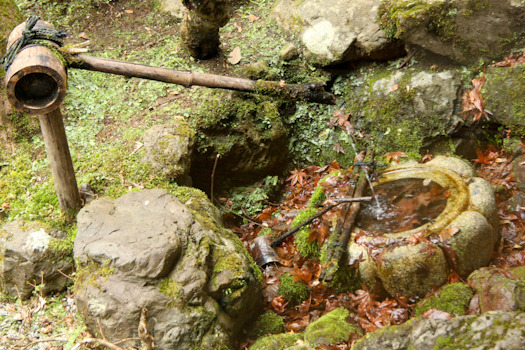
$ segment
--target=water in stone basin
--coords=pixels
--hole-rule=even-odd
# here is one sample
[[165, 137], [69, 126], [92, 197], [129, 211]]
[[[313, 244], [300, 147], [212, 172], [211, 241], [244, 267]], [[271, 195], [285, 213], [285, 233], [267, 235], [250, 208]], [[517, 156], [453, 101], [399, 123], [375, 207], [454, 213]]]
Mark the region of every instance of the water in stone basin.
[[409, 178], [392, 181], [381, 184], [374, 187], [374, 191], [379, 205], [374, 202], [367, 204], [363, 204], [357, 219], [356, 226], [370, 233], [396, 233], [414, 229], [427, 223], [439, 216], [446, 206], [447, 200], [449, 195], [447, 190], [438, 184], [429, 179]]

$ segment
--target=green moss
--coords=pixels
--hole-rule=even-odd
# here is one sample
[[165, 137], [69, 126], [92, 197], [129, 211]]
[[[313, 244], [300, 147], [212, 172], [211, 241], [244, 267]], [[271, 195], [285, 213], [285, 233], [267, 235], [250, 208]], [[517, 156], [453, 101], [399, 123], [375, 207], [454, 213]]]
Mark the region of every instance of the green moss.
[[[316, 241], [309, 242], [310, 234], [309, 225], [304, 225], [299, 231], [295, 233], [295, 238], [294, 242], [301, 256], [306, 257], [311, 257], [318, 258], [320, 255], [320, 248], [318, 242]], [[295, 227], [309, 218], [318, 212], [315, 208], [307, 208], [309, 209], [304, 209], [299, 212], [292, 222], [291, 227]]]
[[331, 288], [337, 293], [352, 293], [361, 288], [361, 281], [359, 277], [357, 269], [348, 266], [344, 264], [339, 264], [338, 268], [328, 285]]
[[270, 311], [266, 311], [266, 312], [259, 316], [259, 317], [255, 323], [254, 330], [255, 336], [258, 337], [269, 334], [283, 333], [285, 330], [283, 317], [276, 314]]
[[293, 333], [280, 333], [282, 334], [277, 334], [264, 337], [261, 338], [254, 343], [250, 349], [253, 350], [284, 350], [294, 345], [297, 341], [297, 340], [301, 339], [300, 335]]
[[114, 268], [109, 267], [109, 261], [107, 261], [102, 265], [92, 260], [83, 263], [77, 262], [77, 266], [76, 271], [74, 282], [75, 288], [77, 291], [82, 289], [89, 285], [91, 285], [97, 288], [101, 288], [100, 287], [98, 279], [107, 280], [114, 272]]
[[318, 185], [313, 192], [309, 201], [309, 207], [311, 208], [315, 208], [321, 206], [326, 198], [326, 195], [325, 195], [323, 186], [319, 185]]
[[431, 309], [436, 309], [455, 315], [464, 315], [469, 306], [470, 300], [474, 294], [472, 288], [466, 284], [458, 282], [446, 285], [442, 288], [439, 293], [418, 303], [415, 309], [415, 315], [418, 316]]
[[308, 325], [304, 333], [304, 338], [307, 344], [312, 347], [317, 347], [323, 345], [335, 345], [347, 341], [350, 337], [352, 333], [357, 333], [361, 335], [362, 333], [358, 326], [349, 323], [345, 320], [349, 317], [350, 313], [345, 307], [340, 307], [324, 315], [317, 320]]
[[73, 242], [69, 239], [51, 239], [49, 243], [48, 249], [48, 253], [45, 257], [45, 259], [49, 259], [54, 262], [63, 261], [67, 261], [73, 263]]
[[172, 280], [172, 279], [168, 277], [161, 280], [159, 284], [159, 292], [165, 295], [171, 299], [167, 306], [169, 308], [181, 306], [183, 302], [183, 288], [181, 284]]
[[286, 273], [281, 276], [280, 281], [280, 285], [279, 289], [278, 294], [283, 296], [290, 304], [290, 306], [294, 306], [299, 304], [308, 298], [310, 294], [308, 287], [304, 282], [300, 281], [294, 281], [294, 277], [288, 273]]
[[483, 95], [486, 109], [490, 110], [495, 115], [491, 118], [508, 127], [512, 128], [513, 135], [520, 136], [525, 136], [525, 124], [524, 120], [525, 112], [525, 103], [523, 96], [525, 93], [525, 64], [518, 64], [513, 67], [489, 67], [485, 76], [487, 81], [484, 87], [484, 93]]

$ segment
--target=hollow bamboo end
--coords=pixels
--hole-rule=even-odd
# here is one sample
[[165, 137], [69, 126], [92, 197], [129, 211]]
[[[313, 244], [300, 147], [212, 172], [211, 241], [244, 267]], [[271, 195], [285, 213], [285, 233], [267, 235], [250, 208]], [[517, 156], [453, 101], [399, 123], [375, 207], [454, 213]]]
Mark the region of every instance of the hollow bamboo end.
[[67, 77], [66, 70], [59, 58], [47, 47], [32, 45], [24, 48], [18, 53], [13, 62], [6, 72], [5, 79], [6, 92], [9, 102], [17, 109], [32, 115], [39, 115], [48, 113], [59, 107], [65, 97], [67, 88]]

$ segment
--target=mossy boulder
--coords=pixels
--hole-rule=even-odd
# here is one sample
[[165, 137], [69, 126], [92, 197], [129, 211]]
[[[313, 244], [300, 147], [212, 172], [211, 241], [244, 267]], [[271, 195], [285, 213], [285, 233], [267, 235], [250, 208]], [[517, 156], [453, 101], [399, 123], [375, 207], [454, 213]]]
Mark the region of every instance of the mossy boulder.
[[418, 303], [415, 309], [415, 315], [418, 316], [431, 309], [437, 309], [453, 315], [464, 315], [468, 309], [470, 301], [474, 294], [472, 288], [467, 284], [457, 282], [446, 285], [436, 294]]
[[73, 246], [78, 269], [78, 277], [75, 284], [75, 300], [88, 328], [96, 334], [102, 326], [109, 341], [114, 341], [127, 337], [136, 337], [139, 318], [138, 307], [148, 308], [148, 328], [160, 348], [192, 349], [197, 348], [229, 349], [233, 348], [241, 329], [258, 315], [262, 303], [261, 286], [261, 273], [236, 235], [220, 225], [216, 210], [206, 211], [213, 206], [201, 191], [180, 186], [176, 192], [185, 204], [166, 191], [158, 189], [130, 192], [115, 200], [98, 199], [83, 208], [78, 215], [78, 232]]
[[525, 5], [522, 1], [503, 0], [420, 0], [416, 1], [406, 0], [386, 0], [381, 3], [378, 12], [378, 19], [382, 28], [388, 36], [402, 40], [411, 48], [415, 47], [434, 55], [443, 56], [464, 64], [475, 63], [481, 59], [491, 61], [500, 59], [506, 56], [512, 48], [522, 47], [525, 42], [525, 24], [523, 20]]
[[255, 178], [271, 174], [276, 174], [286, 165], [287, 153], [287, 132], [281, 119], [280, 103], [276, 102], [251, 100], [232, 95], [232, 93], [221, 91], [207, 91], [208, 99], [190, 118], [190, 122], [197, 131], [196, 151], [193, 155], [192, 164], [192, 177], [195, 182], [195, 186], [201, 188], [208, 188], [212, 172], [218, 155], [215, 177], [216, 184], [226, 180], [239, 183], [248, 183]]
[[473, 287], [476, 293], [479, 306], [482, 312], [498, 310], [507, 311], [525, 311], [525, 266], [508, 268], [499, 268], [491, 267], [480, 269], [475, 271], [469, 276], [468, 281]]
[[492, 112], [490, 119], [511, 129], [513, 135], [520, 136], [525, 136], [525, 102], [522, 97], [525, 93], [525, 64], [521, 63], [511, 67], [488, 67], [485, 75], [486, 81], [483, 91], [483, 96], [486, 109]]
[[345, 307], [340, 307], [322, 316], [317, 320], [309, 324], [303, 334], [306, 343], [313, 348], [316, 348], [324, 345], [325, 346], [335, 345], [346, 341], [351, 337], [353, 333], [362, 334], [362, 332], [358, 326], [347, 322], [350, 313]]
[[146, 153], [142, 161], [149, 163], [158, 174], [164, 176], [167, 180], [176, 182], [181, 185], [191, 186], [192, 183], [190, 175], [191, 161], [195, 140], [195, 132], [187, 122], [183, 120], [175, 120], [171, 123], [157, 125], [146, 131], [143, 136], [144, 146]]
[[477, 349], [502, 349], [517, 350], [522, 349], [525, 342], [525, 335], [523, 331], [525, 324], [525, 312], [501, 312], [493, 311], [481, 315], [456, 317], [449, 320], [435, 319], [429, 319], [421, 316], [413, 318], [401, 325], [397, 325], [384, 327], [379, 330], [368, 334], [357, 341], [351, 350], [390, 349], [408, 350], [413, 349], [456, 349], [460, 350]]
[[[459, 116], [461, 96], [461, 80], [453, 71], [435, 72], [410, 69], [401, 72], [383, 64], [371, 64], [349, 75], [344, 94], [345, 106], [345, 111], [350, 114], [349, 120], [356, 128], [370, 135], [373, 140], [367, 142], [380, 154], [395, 151], [400, 151], [417, 154], [435, 138], [441, 136], [447, 136], [458, 130], [463, 124], [463, 118]], [[349, 153], [351, 147], [347, 146]]]

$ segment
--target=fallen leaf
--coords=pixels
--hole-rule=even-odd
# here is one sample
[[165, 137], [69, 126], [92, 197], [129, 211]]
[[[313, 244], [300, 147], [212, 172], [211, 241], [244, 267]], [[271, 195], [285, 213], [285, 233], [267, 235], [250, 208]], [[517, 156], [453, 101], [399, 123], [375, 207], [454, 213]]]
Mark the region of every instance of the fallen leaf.
[[403, 152], [390, 152], [385, 154], [387, 163], [390, 163], [391, 160], [393, 160], [397, 163], [401, 162], [400, 161], [399, 158], [403, 157], [407, 157], [407, 155]]
[[422, 316], [427, 318], [430, 319], [445, 320], [449, 320], [453, 318], [454, 317], [450, 314], [446, 312], [436, 309], [431, 309], [424, 312]]
[[132, 10], [124, 10], [125, 12], [129, 14], [133, 14], [135, 12]]
[[251, 22], [254, 22], [258, 20], [259, 18], [256, 16], [252, 14], [248, 16], [247, 15], [247, 19]]
[[304, 185], [304, 182], [305, 178], [307, 175], [305, 171], [298, 169], [296, 169], [289, 172], [292, 174], [292, 175], [287, 178], [287, 181], [290, 181], [292, 186], [298, 184], [302, 186]]
[[388, 92], [392, 92], [398, 90], [399, 86], [398, 84], [394, 84], [390, 89]]
[[461, 231], [461, 230], [459, 227], [455, 226], [451, 226], [446, 229], [442, 231], [439, 234], [439, 239], [440, 237], [441, 241], [445, 241], [449, 239], [453, 236]]
[[238, 64], [241, 60], [242, 59], [240, 47], [237, 46], [231, 51], [229, 55], [228, 62], [233, 65]]

